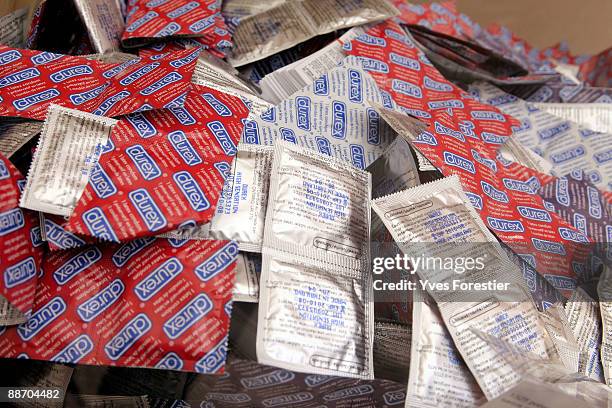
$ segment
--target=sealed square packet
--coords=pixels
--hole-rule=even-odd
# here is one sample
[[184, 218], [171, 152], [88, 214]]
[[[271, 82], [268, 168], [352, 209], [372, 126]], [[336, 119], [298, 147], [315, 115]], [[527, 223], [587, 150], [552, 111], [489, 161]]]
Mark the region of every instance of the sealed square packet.
[[[415, 269], [420, 279], [418, 284], [428, 291], [439, 307], [444, 322], [454, 342], [487, 399], [500, 395], [519, 379], [520, 375], [504, 358], [476, 336], [475, 330], [489, 333], [529, 351], [542, 360], [557, 356], [523, 279], [521, 271], [509, 261], [499, 244], [477, 214], [461, 187], [458, 177], [452, 176], [376, 199], [372, 203], [372, 208], [385, 224], [404, 253], [421, 255], [423, 266]], [[472, 267], [462, 269], [443, 267], [436, 259], [472, 259]], [[479, 258], [482, 266], [478, 267]]]
[[52, 103], [102, 116], [116, 116], [144, 110], [160, 109], [171, 103], [177, 103], [189, 90], [191, 77], [200, 49], [182, 50], [153, 59], [143, 58], [135, 58], [122, 63], [107, 64], [82, 57], [57, 54], [46, 52], [12, 48], [0, 45], [0, 86], [2, 90], [2, 96], [0, 100], [0, 115], [21, 117], [31, 119], [44, 120], [48, 105]]
[[87, 184], [92, 167], [96, 164], [102, 147], [106, 145], [110, 134], [117, 120], [51, 104], [39, 140], [20, 202], [20, 207], [57, 215], [68, 216], [72, 213], [76, 204]]
[[[125, 29], [121, 37], [122, 44], [126, 47], [135, 47], [161, 40], [184, 37], [199, 37], [204, 40], [202, 44], [210, 48], [214, 47], [225, 48], [229, 46], [231, 38], [224, 21], [220, 13], [221, 1], [217, 0], [135, 0], [129, 2]], [[217, 43], [210, 41], [211, 38], [216, 38]]]
[[294, 146], [286, 142], [278, 141], [275, 147], [264, 236], [257, 337], [257, 356], [259, 362], [297, 371], [321, 374], [332, 374], [358, 378], [373, 378], [372, 344], [374, 331], [372, 292], [369, 269], [369, 236], [370, 214], [369, 201], [371, 186], [370, 175], [342, 161]]
[[194, 85], [183, 105], [157, 111], [131, 114], [121, 119], [111, 134], [111, 141], [103, 151], [99, 161], [91, 173], [88, 184], [65, 228], [72, 233], [92, 236], [102, 240], [119, 241], [150, 235], [157, 235], [187, 225], [205, 224], [212, 218], [218, 197], [236, 151], [236, 144], [242, 130], [242, 120], [248, 115], [248, 109], [241, 100], [214, 90]]
[[20, 325], [2, 329], [0, 336], [0, 356], [8, 358], [26, 358], [66, 363], [160, 368], [207, 373], [219, 373], [223, 371], [227, 349], [227, 340], [237, 246], [232, 241], [189, 241], [177, 242], [149, 237], [132, 241], [122, 245], [94, 245], [67, 251], [55, 251], [45, 259], [37, 290], [34, 310], [27, 322]]

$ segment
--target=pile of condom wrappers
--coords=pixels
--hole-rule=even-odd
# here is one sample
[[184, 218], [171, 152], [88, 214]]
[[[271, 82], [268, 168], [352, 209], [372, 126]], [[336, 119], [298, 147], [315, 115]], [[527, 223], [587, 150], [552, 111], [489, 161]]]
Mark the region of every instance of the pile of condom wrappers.
[[612, 111], [612, 47], [595, 55], [573, 55], [564, 43], [539, 50], [500, 25], [482, 27], [457, 10], [455, 2], [415, 4], [399, 0], [37, 0], [32, 10], [20, 9], [0, 18], [0, 359], [8, 401], [15, 406], [142, 407], [478, 407], [499, 408], [608, 407], [612, 400]]

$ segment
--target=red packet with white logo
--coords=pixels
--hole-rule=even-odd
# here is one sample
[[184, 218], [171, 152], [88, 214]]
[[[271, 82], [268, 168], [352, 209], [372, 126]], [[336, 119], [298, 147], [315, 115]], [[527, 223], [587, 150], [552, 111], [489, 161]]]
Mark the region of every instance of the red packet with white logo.
[[185, 50], [149, 59], [133, 59], [120, 64], [108, 64], [84, 58], [30, 50], [16, 49], [0, 45], [0, 116], [15, 116], [44, 121], [48, 105], [52, 103], [103, 116], [116, 116], [138, 111], [158, 109], [172, 103], [176, 104], [190, 89], [190, 81], [200, 50], [196, 49]]
[[65, 363], [159, 368], [206, 373], [222, 373], [225, 363], [235, 264], [238, 248], [233, 241], [182, 241], [159, 239], [148, 237], [123, 244], [90, 246], [68, 251], [54, 252], [45, 259], [37, 290], [34, 310], [28, 321], [18, 326], [3, 329], [0, 339], [0, 356], [7, 358], [27, 358]]
[[65, 228], [76, 234], [93, 236], [103, 240], [122, 241], [144, 236], [157, 235], [184, 226], [206, 223], [211, 219], [227, 173], [230, 167], [248, 110], [246, 106], [240, 99], [205, 87], [194, 85], [183, 106], [143, 113], [137, 113], [126, 116], [115, 126], [108, 145], [91, 174], [89, 182]]
[[166, 39], [185, 37], [199, 37], [206, 40], [203, 45], [209, 48], [222, 47], [232, 39], [221, 15], [221, 1], [217, 0], [132, 0], [129, 6], [126, 26], [122, 38], [122, 44], [126, 47], [133, 47]]
[[25, 321], [27, 315], [32, 308], [36, 287], [37, 279], [44, 250], [37, 213], [29, 210], [18, 207], [19, 199], [25, 180], [19, 172], [8, 159], [0, 154], [0, 270], [2, 274], [0, 282], [0, 314], [0, 325], [16, 324]]
[[[467, 195], [487, 226], [504, 242], [525, 258], [559, 290], [575, 289], [575, 278], [571, 265], [578, 244], [588, 239], [543, 206], [542, 199], [537, 194], [540, 184], [536, 176], [526, 180], [515, 179], [496, 159], [498, 149], [512, 133], [511, 126], [518, 126], [518, 121], [489, 105], [477, 102], [464, 92], [444, 79], [412, 41], [396, 23], [387, 21], [374, 27], [351, 42], [349, 53], [362, 58], [365, 66], [383, 91], [390, 94], [403, 112], [416, 117], [429, 124], [427, 131], [412, 136], [411, 144], [445, 175], [457, 174]], [[385, 66], [385, 73], [380, 72], [379, 66]]]

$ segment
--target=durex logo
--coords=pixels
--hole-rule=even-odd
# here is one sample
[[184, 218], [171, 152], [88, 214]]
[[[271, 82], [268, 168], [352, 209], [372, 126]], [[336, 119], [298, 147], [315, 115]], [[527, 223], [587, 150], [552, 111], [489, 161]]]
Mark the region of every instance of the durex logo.
[[392, 89], [397, 92], [408, 96], [421, 99], [423, 97], [421, 89], [417, 86], [407, 82], [397, 79], [393, 79], [392, 84]]
[[199, 7], [201, 3], [194, 1], [192, 1], [172, 11], [167, 13], [167, 15], [171, 18], [177, 18]]
[[152, 158], [147, 152], [141, 145], [133, 145], [126, 149], [126, 152], [132, 160], [139, 172], [145, 180], [152, 180], [162, 175], [162, 173], [159, 167]]
[[97, 162], [90, 173], [89, 182], [98, 197], [104, 199], [109, 197], [118, 192], [115, 186], [112, 182], [110, 178], [103, 169]]
[[82, 320], [89, 323], [106, 310], [112, 305], [119, 300], [125, 289], [123, 282], [119, 278], [115, 278], [110, 284], [82, 303], [77, 308], [77, 313]]
[[558, 164], [573, 160], [586, 154], [586, 151], [583, 145], [579, 145], [558, 153], [550, 154], [550, 158], [553, 163]]
[[152, 328], [152, 324], [151, 321], [146, 314], [140, 313], [126, 324], [104, 347], [104, 351], [111, 360], [116, 361], [132, 346]]
[[465, 193], [466, 195], [470, 201], [471, 205], [475, 208], [481, 210], [483, 209], [483, 204], [482, 197], [474, 193], [466, 192]]
[[42, 52], [36, 55], [35, 55], [30, 58], [33, 64], [37, 65], [44, 64], [57, 60], [63, 56], [62, 54], [58, 54], [49, 52]]
[[[218, 371], [224, 364], [226, 359], [227, 351], [227, 337], [224, 337], [212, 350], [206, 354], [203, 358], [196, 362], [195, 367], [195, 371], [202, 373], [214, 373]], [[245, 398], [241, 398], [241, 402], [245, 400]], [[233, 397], [233, 401], [237, 398]], [[248, 395], [245, 396], [249, 399]]]
[[215, 110], [218, 115], [224, 117], [229, 117], [233, 115], [230, 109], [213, 95], [210, 93], [205, 93], [201, 95], [205, 101]]
[[367, 138], [367, 142], [372, 145], [380, 145], [380, 117], [377, 111], [371, 108], [366, 109], [367, 115], [368, 131]]
[[[197, 59], [200, 54], [200, 52], [201, 48], [196, 46], [193, 52], [192, 52], [186, 56], [175, 60], [170, 62], [170, 65], [175, 68], [180, 68], [191, 63]], [[183, 95], [178, 98], [185, 98], [186, 94]]]
[[97, 97], [105, 90], [110, 86], [109, 82], [96, 87], [86, 91], [80, 93], [72, 94], [68, 97], [74, 105], [80, 105]]
[[137, 297], [142, 301], [148, 301], [164, 287], [180, 274], [183, 270], [183, 266], [179, 260], [174, 256], [166, 261], [138, 283], [134, 286], [134, 291]]
[[144, 138], [148, 138], [156, 135], [157, 129], [153, 125], [146, 117], [143, 113], [138, 112], [124, 116], [127, 120], [136, 131], [140, 137]]
[[471, 111], [470, 114], [473, 119], [478, 120], [486, 120], [493, 121], [504, 122], [506, 121], [505, 116], [497, 112], [491, 111]]
[[282, 140], [295, 144], [297, 144], [297, 139], [295, 133], [292, 129], [281, 127], [279, 129], [280, 131]]
[[525, 206], [518, 206], [517, 209], [522, 216], [528, 219], [549, 223], [553, 221], [548, 211], [536, 208]]
[[[271, 372], [251, 377], [244, 377], [240, 379], [240, 382], [245, 389], [252, 390], [276, 386], [290, 382], [295, 378], [295, 373], [282, 369], [278, 369]], [[329, 378], [329, 376], [322, 376], [325, 378]], [[309, 383], [308, 385], [312, 387]]]
[[125, 31], [129, 33], [136, 31], [139, 28], [148, 22], [159, 16], [158, 12], [152, 11], [148, 11], [145, 15], [132, 23], [125, 28]]
[[443, 151], [443, 159], [446, 164], [455, 167], [459, 168], [473, 174], [477, 173], [476, 172], [475, 167], [473, 162], [468, 159], [447, 151]]
[[385, 73], [389, 73], [389, 68], [387, 64], [380, 60], [372, 58], [364, 57], [358, 57], [364, 70], [371, 72]]
[[120, 101], [130, 96], [130, 92], [126, 90], [123, 90], [114, 95], [111, 96], [102, 102], [102, 103], [93, 113], [93, 114], [101, 116], [105, 115], [114, 106]]
[[25, 219], [22, 210], [19, 208], [15, 208], [10, 210], [0, 213], [0, 236], [6, 235], [22, 228], [25, 226]]
[[168, 24], [155, 34], [152, 36], [157, 37], [165, 37], [173, 35], [181, 29], [181, 27], [178, 23], [174, 22], [173, 22], [168, 23]]
[[346, 135], [346, 107], [345, 103], [338, 101], [334, 101], [332, 104], [332, 115], [333, 119], [332, 124], [332, 137], [339, 139], [345, 139]]
[[131, 73], [119, 81], [120, 85], [126, 86], [131, 84], [144, 76], [159, 67], [160, 63], [154, 62], [155, 63], [148, 64]]
[[148, 229], [153, 232], [158, 231], [166, 227], [167, 223], [165, 218], [157, 205], [146, 189], [142, 188], [133, 191], [128, 194], [129, 199], [137, 210], [142, 220]]
[[26, 282], [35, 277], [37, 272], [36, 268], [36, 264], [33, 257], [29, 257], [21, 261], [8, 267], [4, 271], [4, 283], [6, 288], [11, 288]]
[[12, 85], [26, 81], [40, 76], [40, 71], [36, 68], [30, 68], [5, 76], [0, 78], [0, 88]]
[[571, 241], [581, 243], [588, 243], [589, 239], [585, 236], [577, 231], [564, 227], [560, 227], [559, 226], [558, 231], [562, 239], [569, 241]]
[[188, 166], [194, 166], [202, 163], [202, 160], [195, 149], [190, 142], [183, 131], [178, 130], [168, 134], [168, 139], [174, 149]]
[[44, 223], [45, 235], [47, 241], [52, 243], [56, 246], [62, 249], [66, 249], [78, 247], [86, 244], [84, 240], [73, 234], [65, 230], [57, 224], [45, 217]]
[[194, 210], [199, 212], [204, 211], [210, 208], [210, 203], [205, 194], [191, 174], [186, 171], [181, 171], [173, 174], [173, 179], [176, 183]]
[[152, 84], [141, 91], [140, 90], [140, 94], [147, 96], [153, 94], [157, 92], [161, 89], [171, 84], [179, 81], [183, 79], [182, 75], [175, 71], [168, 74], [161, 79]]
[[348, 69], [349, 91], [349, 101], [356, 103], [361, 103], [363, 100], [363, 94], [362, 90], [363, 84], [362, 76], [360, 72], [352, 69]]
[[64, 301], [60, 296], [56, 296], [31, 315], [27, 322], [17, 326], [17, 332], [20, 338], [24, 341], [29, 341], [41, 331], [59, 317], [66, 311], [66, 305]]
[[259, 131], [257, 122], [252, 120], [248, 120], [244, 123], [243, 134], [243, 141], [248, 144], [260, 144]]
[[313, 91], [315, 95], [328, 95], [329, 93], [329, 89], [328, 78], [327, 74], [324, 74], [313, 82]]
[[532, 243], [535, 249], [541, 252], [545, 252], [557, 254], [562, 255], [567, 255], [564, 246], [560, 243], [550, 241], [536, 238], [532, 238]]
[[441, 92], [449, 92], [453, 90], [453, 86], [448, 83], [447, 83], [436, 81], [432, 79], [425, 75], [423, 84], [425, 88], [436, 91]]
[[[19, 60], [22, 56], [20, 52], [16, 50], [11, 50], [0, 53], [0, 66], [8, 64], [15, 61]], [[35, 56], [31, 58], [39, 57], [38, 56], [38, 55]]]
[[331, 145], [328, 139], [324, 137], [320, 136], [316, 136], [315, 139], [317, 146], [318, 151], [322, 154], [324, 154], [330, 156], [332, 155]]
[[304, 130], [310, 130], [310, 123], [311, 115], [310, 117], [311, 107], [311, 101], [309, 97], [299, 96], [295, 98], [296, 111], [297, 123], [297, 127]]
[[60, 95], [59, 91], [53, 88], [51, 88], [32, 95], [29, 95], [23, 98], [13, 101], [13, 105], [16, 109], [21, 111], [29, 108], [34, 105], [50, 100]]
[[495, 188], [494, 186], [483, 180], [481, 182], [481, 187], [484, 193], [492, 199], [499, 202], [504, 203], [508, 203], [509, 199], [506, 193], [502, 191]]
[[365, 155], [364, 150], [362, 145], [352, 144], [349, 146], [350, 150], [350, 155], [352, 164], [356, 167], [361, 169], [365, 169], [366, 165], [365, 164]]
[[544, 140], [550, 139], [559, 135], [569, 130], [571, 126], [570, 126], [569, 122], [563, 122], [563, 123], [553, 126], [542, 129], [537, 132], [540, 138]]
[[181, 124], [185, 126], [192, 125], [196, 123], [195, 119], [187, 109], [183, 107], [169, 107], [169, 112], [176, 117], [176, 118]]
[[372, 36], [368, 34], [362, 34], [355, 38], [355, 40], [361, 42], [365, 44], [377, 46], [381, 47], [385, 47], [386, 43], [385, 39], [378, 37]]
[[78, 65], [78, 66], [67, 68], [54, 73], [48, 77], [55, 83], [59, 83], [72, 78], [79, 76], [88, 75], [93, 73], [93, 69], [87, 65]]
[[226, 155], [233, 156], [236, 154], [236, 146], [231, 138], [224, 125], [219, 121], [214, 121], [207, 123], [207, 126], [212, 133], [215, 137], [219, 145], [222, 149]]
[[94, 349], [93, 343], [90, 337], [85, 334], [79, 336], [70, 343], [56, 355], [50, 358], [51, 361], [62, 363], [73, 364], [77, 363]]
[[465, 138], [462, 132], [452, 129], [444, 125], [437, 121], [435, 121], [434, 124], [436, 133], [443, 135], [451, 136], [452, 137], [463, 142], [465, 142]]
[[198, 33], [203, 31], [212, 26], [215, 22], [215, 16], [213, 15], [214, 16], [207, 17], [198, 21], [194, 23], [189, 26], [189, 29], [195, 33]]
[[487, 222], [490, 228], [498, 231], [507, 232], [525, 232], [524, 227], [520, 221], [515, 221], [492, 217], [487, 217]]
[[103, 240], [118, 242], [118, 239], [108, 220], [102, 210], [99, 207], [95, 207], [82, 214], [82, 219], [92, 235]]
[[184, 306], [181, 310], [165, 322], [162, 328], [167, 337], [173, 340], [178, 338], [210, 312], [212, 309], [213, 305], [209, 297], [205, 294], [201, 293]]
[[391, 62], [397, 65], [416, 71], [420, 71], [421, 67], [420, 63], [417, 60], [404, 56], [391, 52], [389, 55]]
[[79, 273], [84, 271], [102, 258], [102, 252], [96, 247], [90, 247], [76, 255], [66, 262], [53, 272], [53, 278], [58, 285], [64, 285], [72, 279]]
[[208, 281], [230, 266], [236, 260], [238, 253], [238, 245], [233, 241], [229, 241], [227, 244], [213, 254], [206, 260], [195, 268], [196, 275], [204, 282]]
[[169, 352], [163, 357], [159, 361], [155, 366], [155, 368], [170, 370], [180, 370], [183, 368], [184, 364], [183, 360], [177, 354], [173, 352]]

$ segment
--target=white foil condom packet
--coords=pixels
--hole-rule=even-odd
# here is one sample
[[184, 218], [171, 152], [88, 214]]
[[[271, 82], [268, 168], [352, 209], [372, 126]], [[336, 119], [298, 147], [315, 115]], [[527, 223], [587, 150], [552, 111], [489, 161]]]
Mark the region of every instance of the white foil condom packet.
[[117, 120], [112, 119], [52, 104], [49, 108], [27, 178], [25, 187], [20, 200], [20, 207], [68, 217], [74, 209], [87, 184], [91, 170], [98, 161], [102, 149], [107, 143], [111, 132]]
[[278, 140], [275, 146], [266, 219], [265, 223], [257, 337], [257, 356], [259, 362], [295, 371], [367, 379], [374, 377], [372, 354], [374, 327], [369, 245], [371, 175], [342, 161]]
[[412, 408], [448, 406], [459, 408], [469, 408], [480, 405], [485, 401], [484, 396], [472, 374], [460, 356], [450, 335], [445, 327], [439, 312], [433, 301], [425, 291], [417, 288], [414, 292], [413, 317], [413, 329], [410, 353], [410, 372], [407, 390], [405, 408]]
[[[434, 268], [430, 269], [423, 267], [417, 270], [422, 288], [427, 290], [437, 303], [445, 324], [462, 356], [486, 397], [490, 399], [500, 395], [520, 379], [520, 375], [484, 342], [474, 334], [474, 330], [491, 333], [520, 346], [542, 359], [548, 359], [556, 353], [535, 305], [532, 300], [519, 269], [508, 260], [502, 248], [474, 210], [461, 187], [458, 176], [451, 176], [377, 199], [372, 202], [372, 208], [382, 220], [404, 253], [434, 259]], [[486, 267], [473, 267], [458, 274], [453, 268], [448, 269], [435, 267], [435, 257], [447, 259], [473, 258], [477, 266], [479, 256], [484, 258]], [[473, 286], [466, 290], [453, 290], [455, 280]], [[439, 286], [437, 291], [432, 285], [443, 285], [450, 284], [450, 290]]]

